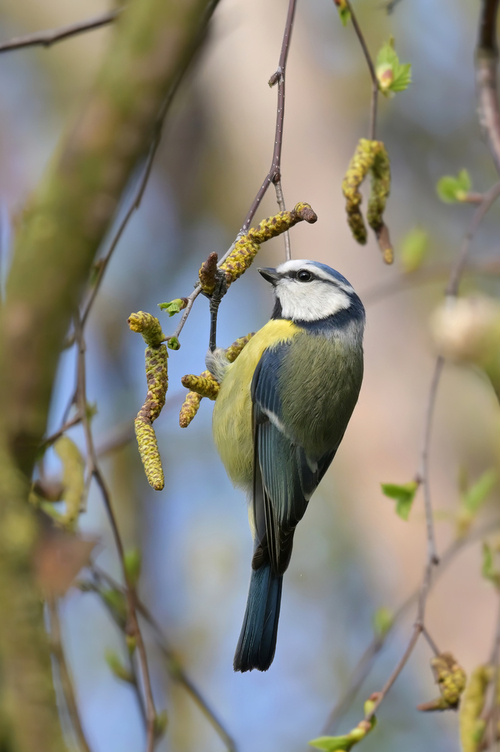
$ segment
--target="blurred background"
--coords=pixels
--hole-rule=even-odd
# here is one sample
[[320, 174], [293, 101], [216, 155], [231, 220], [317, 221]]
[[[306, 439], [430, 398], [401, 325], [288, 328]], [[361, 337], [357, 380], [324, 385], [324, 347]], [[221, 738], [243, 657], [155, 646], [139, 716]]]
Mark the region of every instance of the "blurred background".
[[[396, 250], [395, 266], [385, 267], [373, 237], [365, 248], [355, 244], [346, 225], [341, 180], [359, 138], [367, 136], [371, 80], [351, 25], [343, 29], [332, 0], [303, 0], [298, 7], [289, 59], [282, 169], [286, 206], [307, 200], [320, 217], [316, 225], [298, 225], [291, 234], [293, 256], [326, 262], [346, 275], [367, 307], [365, 379], [360, 399], [340, 450], [300, 526], [285, 583], [276, 659], [268, 673], [233, 674], [232, 661], [245, 607], [252, 549], [244, 496], [230, 486], [211, 439], [211, 404], [205, 399], [196, 419], [186, 431], [177, 426], [183, 395], [181, 375], [203, 371], [208, 339], [208, 303], [199, 297], [183, 332], [180, 352], [170, 352], [168, 404], [155, 425], [166, 474], [165, 490], [157, 494], [148, 487], [129, 428], [146, 394], [142, 339], [128, 330], [127, 316], [138, 309], [156, 314], [158, 303], [190, 294], [200, 264], [212, 250], [222, 254], [233, 240], [272, 161], [277, 92], [266, 85], [278, 62], [287, 7], [287, 0], [222, 0], [203, 52], [175, 99], [141, 208], [133, 217], [111, 261], [88, 326], [88, 397], [98, 408], [93, 424], [97, 446], [114, 446], [102, 462], [126, 545], [141, 547], [144, 563], [139, 589], [190, 677], [209, 701], [242, 752], [299, 751], [320, 734], [330, 711], [348, 684], [350, 672], [373, 636], [372, 616], [381, 606], [394, 610], [421, 582], [426, 550], [423, 504], [419, 496], [406, 523], [380, 489], [380, 482], [407, 483], [417, 470], [434, 357], [428, 317], [442, 299], [447, 267], [456, 255], [473, 207], [440, 203], [434, 187], [440, 176], [468, 168], [476, 191], [485, 191], [497, 178], [477, 123], [473, 81], [473, 57], [479, 4], [458, 0], [403, 0], [388, 17], [379, 0], [355, 0], [355, 10], [373, 56], [392, 33], [402, 62], [412, 62], [413, 82], [407, 91], [380, 103], [378, 134], [391, 156], [393, 187], [386, 218]], [[44, 49], [13, 52], [0, 58], [0, 181], [2, 281], [7, 273], [10, 246], [20, 213], [95, 76], [113, 28], [106, 28]], [[121, 635], [96, 596], [72, 590], [63, 607], [64, 640], [77, 689], [84, 727], [93, 752], [130, 752], [144, 748], [144, 732], [134, 693], [112, 675], [104, 659], [105, 649], [124, 650]], [[486, 380], [472, 370], [446, 367], [439, 393], [432, 441], [431, 477], [439, 550], [454, 539], [460, 465], [475, 479], [499, 462], [498, 404]], [[493, 640], [498, 597], [481, 575], [481, 546], [468, 546], [441, 578], [428, 599], [427, 626], [440, 649], [452, 651], [468, 672], [488, 658]], [[456, 714], [420, 715], [414, 706], [437, 695], [429, 666], [430, 650], [422, 641], [378, 715], [378, 729], [363, 742], [365, 750], [419, 750], [430, 744], [443, 752], [459, 749]], [[147, 637], [157, 707], [169, 710], [169, 729], [158, 750], [222, 750], [223, 744], [181, 686], [170, 680], [162, 657]], [[101, 0], [3, 0], [0, 9], [2, 38], [79, 21], [109, 7]], [[224, 346], [267, 322], [272, 304], [270, 289], [252, 268], [225, 297], [219, 317], [219, 344]], [[391, 635], [363, 689], [338, 729], [345, 733], [362, 718], [362, 701], [381, 687], [406, 646], [414, 616], [411, 611]], [[403, 274], [398, 252], [403, 238], [413, 227], [424, 227], [430, 238], [426, 284], [397, 284]], [[100, 538], [98, 564], [118, 577], [120, 571], [100, 495], [93, 487], [81, 529]], [[62, 357], [49, 430], [58, 428], [75, 383], [75, 352]], [[499, 211], [493, 208], [473, 244], [475, 261], [498, 254]], [[263, 245], [259, 263], [273, 266], [285, 259], [282, 237]], [[498, 282], [492, 275], [467, 277], [462, 289], [497, 294]], [[259, 221], [277, 210], [271, 189], [255, 217]], [[166, 334], [177, 322], [159, 313]], [[80, 428], [70, 435], [84, 447]], [[490, 499], [490, 513], [499, 500], [496, 491]]]

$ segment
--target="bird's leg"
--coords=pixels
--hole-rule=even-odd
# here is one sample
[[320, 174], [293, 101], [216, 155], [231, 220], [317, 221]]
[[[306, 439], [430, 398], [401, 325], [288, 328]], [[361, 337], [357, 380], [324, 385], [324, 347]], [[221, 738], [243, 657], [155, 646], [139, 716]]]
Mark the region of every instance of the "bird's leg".
[[209, 348], [210, 352], [214, 352], [216, 348], [217, 318], [220, 303], [227, 291], [227, 284], [225, 271], [217, 270], [215, 274], [216, 284], [215, 288], [210, 297], [209, 309], [210, 311], [210, 325]]

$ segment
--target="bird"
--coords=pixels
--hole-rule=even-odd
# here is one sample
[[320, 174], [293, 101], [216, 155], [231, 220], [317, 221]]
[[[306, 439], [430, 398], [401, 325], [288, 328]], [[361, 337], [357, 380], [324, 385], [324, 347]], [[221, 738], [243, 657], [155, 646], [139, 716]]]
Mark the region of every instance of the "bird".
[[221, 348], [207, 354], [206, 365], [220, 385], [213, 413], [213, 434], [215, 444], [232, 484], [246, 491], [249, 500], [248, 513], [254, 544], [249, 592], [243, 624], [234, 659], [234, 671], [268, 670], [275, 656], [283, 577], [290, 561], [295, 529], [305, 512], [310, 499], [336, 454], [357, 401], [363, 377], [363, 340], [365, 313], [361, 300], [345, 277], [324, 263], [308, 260], [289, 260], [274, 268], [258, 268], [262, 277], [273, 286], [275, 300], [271, 318], [249, 341], [233, 363], [229, 363]]

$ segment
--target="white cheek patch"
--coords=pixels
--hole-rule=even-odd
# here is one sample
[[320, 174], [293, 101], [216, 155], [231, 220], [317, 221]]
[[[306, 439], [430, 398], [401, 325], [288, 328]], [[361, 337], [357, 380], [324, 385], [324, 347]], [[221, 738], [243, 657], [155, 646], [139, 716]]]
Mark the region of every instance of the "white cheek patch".
[[351, 303], [350, 296], [335, 285], [317, 280], [310, 282], [302, 282], [285, 278], [276, 286], [276, 294], [281, 304], [283, 317], [289, 319], [300, 321], [316, 321], [326, 318], [350, 307]]

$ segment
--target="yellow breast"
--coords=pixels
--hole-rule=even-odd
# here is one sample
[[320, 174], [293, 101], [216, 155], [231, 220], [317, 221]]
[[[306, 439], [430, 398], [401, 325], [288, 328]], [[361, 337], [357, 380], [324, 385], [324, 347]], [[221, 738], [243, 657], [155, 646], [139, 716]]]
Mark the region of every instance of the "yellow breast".
[[251, 384], [255, 369], [264, 351], [292, 338], [300, 329], [289, 320], [271, 320], [262, 329], [258, 331], [245, 347], [233, 364], [229, 366], [222, 382], [213, 413], [213, 434], [216, 445], [228, 475], [234, 485], [251, 491], [253, 475], [253, 447], [252, 424]]

